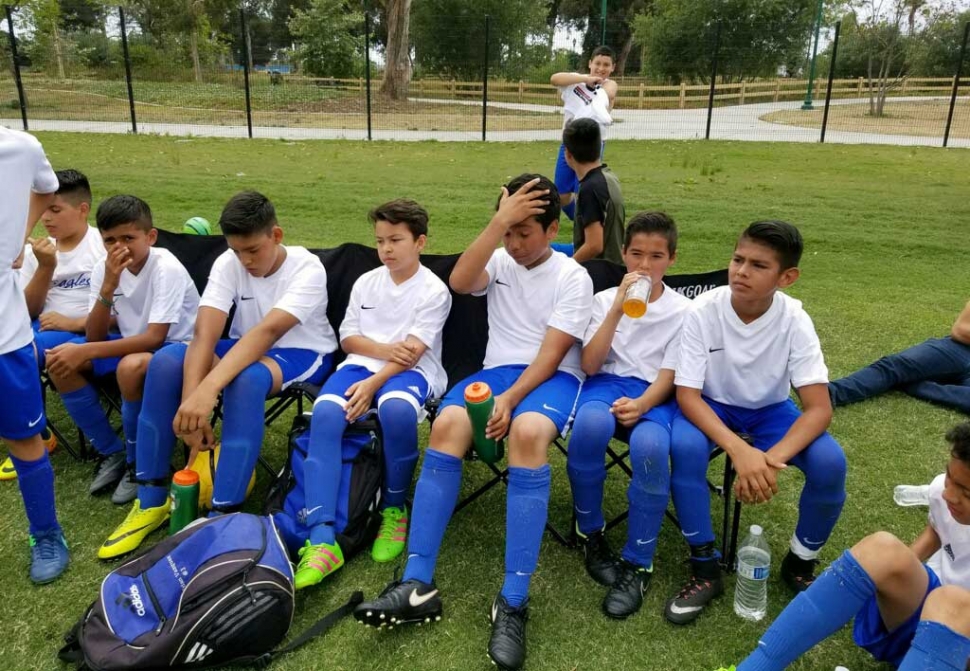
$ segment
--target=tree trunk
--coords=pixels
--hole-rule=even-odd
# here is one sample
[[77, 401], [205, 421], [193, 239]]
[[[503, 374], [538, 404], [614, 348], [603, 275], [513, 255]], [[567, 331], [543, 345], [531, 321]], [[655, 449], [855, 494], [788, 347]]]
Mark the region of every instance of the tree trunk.
[[58, 75], [58, 79], [66, 79], [59, 27], [54, 24], [52, 32], [52, 42], [56, 63]]
[[626, 63], [631, 51], [633, 45], [634, 39], [632, 32], [625, 41], [618, 55], [615, 72], [617, 77], [621, 77], [625, 76]]
[[193, 66], [194, 77], [196, 82], [201, 83], [202, 81], [202, 76], [198, 40], [198, 34], [197, 30], [193, 30], [190, 34], [190, 49]]
[[411, 78], [411, 66], [409, 36], [409, 16], [412, 0], [387, 0], [385, 14], [387, 29], [387, 43], [385, 51], [385, 65], [384, 76], [380, 92], [394, 100], [403, 100], [407, 98], [409, 85]]

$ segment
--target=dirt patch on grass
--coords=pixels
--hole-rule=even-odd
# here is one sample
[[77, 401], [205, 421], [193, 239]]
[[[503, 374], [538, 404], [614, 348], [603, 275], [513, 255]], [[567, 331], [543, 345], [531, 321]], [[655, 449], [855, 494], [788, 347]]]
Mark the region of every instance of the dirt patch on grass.
[[[949, 106], [949, 101], [940, 101], [888, 102], [885, 107], [885, 115], [881, 117], [869, 116], [869, 104], [831, 105], [827, 131], [859, 132], [943, 138]], [[821, 128], [824, 110], [820, 108], [813, 111], [787, 110], [769, 113], [761, 117], [761, 121], [810, 128]], [[952, 138], [970, 139], [970, 96], [958, 99], [953, 119], [951, 133]]]

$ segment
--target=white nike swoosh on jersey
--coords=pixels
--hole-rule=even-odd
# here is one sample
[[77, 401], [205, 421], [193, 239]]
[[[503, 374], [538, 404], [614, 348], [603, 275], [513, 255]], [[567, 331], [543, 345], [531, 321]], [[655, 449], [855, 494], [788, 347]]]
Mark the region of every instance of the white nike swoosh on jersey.
[[30, 422], [28, 422], [28, 428], [31, 428], [38, 424], [43, 418], [43, 411], [36, 419]]
[[675, 614], [686, 614], [696, 612], [702, 610], [702, 606], [685, 607], [681, 607], [676, 605], [672, 603], [670, 606], [670, 610]]
[[418, 607], [426, 603], [438, 593], [438, 589], [434, 589], [423, 595], [419, 595], [416, 588], [414, 589], [409, 596], [409, 604], [413, 607]]

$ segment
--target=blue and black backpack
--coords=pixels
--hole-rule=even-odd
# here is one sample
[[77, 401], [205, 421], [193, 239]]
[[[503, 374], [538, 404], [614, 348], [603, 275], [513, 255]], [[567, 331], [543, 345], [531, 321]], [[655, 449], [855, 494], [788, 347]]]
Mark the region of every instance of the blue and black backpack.
[[210, 668], [231, 664], [265, 666], [278, 654], [290, 651], [322, 633], [362, 599], [358, 591], [348, 603], [321, 620], [285, 647], [275, 651], [290, 627], [294, 609], [293, 573], [286, 549], [271, 518], [238, 513], [198, 521], [110, 573], [102, 582], [100, 595], [68, 635], [59, 657], [89, 671]]

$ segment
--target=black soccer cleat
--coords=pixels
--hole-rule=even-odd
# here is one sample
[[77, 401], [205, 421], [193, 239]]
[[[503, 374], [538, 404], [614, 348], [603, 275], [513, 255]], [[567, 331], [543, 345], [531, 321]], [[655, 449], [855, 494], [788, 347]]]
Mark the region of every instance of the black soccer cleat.
[[598, 531], [588, 534], [583, 534], [577, 529], [576, 534], [584, 555], [585, 566], [588, 574], [593, 580], [602, 585], [608, 587], [612, 586], [618, 575], [618, 567], [619, 559], [609, 546], [602, 531]]
[[441, 620], [443, 609], [438, 590], [434, 584], [428, 584], [417, 580], [399, 581], [395, 580], [388, 585], [374, 601], [360, 603], [353, 612], [354, 617], [359, 623], [378, 628], [398, 626], [408, 624], [422, 624]]
[[665, 612], [666, 619], [672, 623], [680, 625], [685, 625], [695, 620], [709, 603], [724, 592], [723, 580], [718, 572], [717, 577], [701, 577], [692, 572], [689, 580], [674, 597], [667, 601]]
[[492, 630], [488, 648], [488, 654], [492, 662], [503, 671], [518, 671], [524, 665], [526, 654], [525, 633], [526, 623], [528, 619], [528, 599], [520, 606], [516, 608], [509, 605], [503, 595], [499, 594], [493, 603], [491, 611]]
[[782, 563], [781, 570], [781, 576], [786, 585], [796, 594], [807, 590], [816, 579], [815, 570], [818, 563], [817, 559], [807, 560], [802, 559], [789, 550]]
[[604, 613], [609, 617], [616, 619], [624, 619], [639, 611], [643, 602], [643, 596], [646, 591], [653, 574], [645, 568], [634, 564], [624, 559], [620, 559], [617, 578], [605, 597], [602, 606]]

